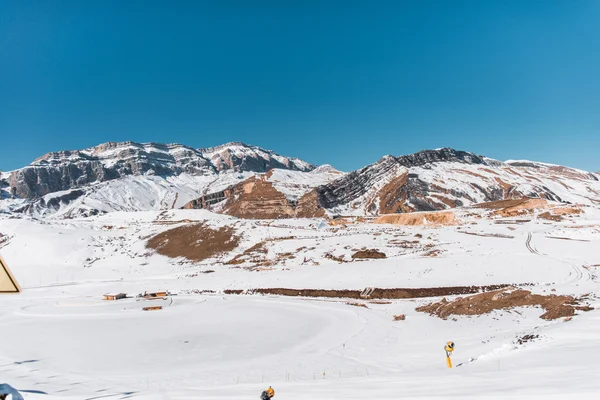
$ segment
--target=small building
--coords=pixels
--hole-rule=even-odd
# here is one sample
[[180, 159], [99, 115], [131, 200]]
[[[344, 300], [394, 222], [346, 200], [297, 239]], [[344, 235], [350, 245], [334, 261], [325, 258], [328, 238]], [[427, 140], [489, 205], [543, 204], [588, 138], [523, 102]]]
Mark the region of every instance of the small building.
[[155, 292], [143, 292], [145, 293], [141, 296], [147, 299], [162, 298], [164, 298], [168, 296], [168, 292], [166, 291], [159, 291]]
[[104, 300], [117, 300], [126, 298], [126, 294], [124, 293], [119, 293], [115, 294], [106, 294], [103, 296]]
[[147, 307], [143, 307], [143, 310], [146, 311], [150, 311], [161, 310], [162, 308], [162, 306], [151, 306]]

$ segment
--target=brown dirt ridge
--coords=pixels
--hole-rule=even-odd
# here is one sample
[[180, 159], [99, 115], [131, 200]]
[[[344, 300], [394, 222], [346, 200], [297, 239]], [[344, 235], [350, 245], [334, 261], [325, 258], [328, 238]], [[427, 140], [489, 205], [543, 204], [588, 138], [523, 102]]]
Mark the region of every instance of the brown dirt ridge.
[[453, 225], [459, 224], [454, 213], [450, 211], [437, 211], [435, 212], [420, 212], [382, 215], [374, 220], [375, 224], [389, 224], [413, 226], [426, 225], [438, 226]]
[[481, 315], [489, 313], [495, 310], [505, 310], [517, 307], [534, 306], [543, 308], [546, 311], [539, 317], [546, 320], [552, 320], [564, 317], [569, 317], [574, 316], [576, 310], [588, 311], [591, 307], [583, 306], [579, 306], [579, 300], [571, 296], [561, 295], [547, 295], [533, 294], [529, 291], [520, 289], [507, 288], [506, 288], [462, 298], [458, 298], [452, 301], [444, 299], [415, 309], [420, 312], [424, 312], [446, 319], [451, 316], [456, 315]]
[[[375, 288], [368, 299], [403, 299], [433, 297], [470, 294], [500, 289], [505, 288], [510, 285], [490, 285], [488, 286], [465, 286], [447, 287], [425, 288]], [[260, 288], [253, 290], [254, 293], [276, 295], [302, 297], [346, 298], [361, 299], [362, 290], [349, 290], [345, 289], [341, 290], [329, 289], [303, 289], [281, 288]], [[228, 289], [223, 292], [226, 294], [242, 294], [243, 290]]]

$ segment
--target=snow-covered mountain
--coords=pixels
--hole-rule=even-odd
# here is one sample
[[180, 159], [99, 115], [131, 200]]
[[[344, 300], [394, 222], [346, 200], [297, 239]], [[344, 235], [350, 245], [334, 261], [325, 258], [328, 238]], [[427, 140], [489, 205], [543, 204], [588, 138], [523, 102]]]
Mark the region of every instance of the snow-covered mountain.
[[[445, 148], [434, 150], [428, 150], [400, 157], [386, 156], [377, 162], [316, 187], [286, 202], [283, 196], [265, 182], [249, 182], [228, 188], [218, 193], [207, 193], [208, 202], [196, 201], [185, 206], [189, 208], [207, 208], [239, 217], [270, 218], [290, 216], [309, 217], [328, 215], [353, 215], [357, 216], [387, 214], [403, 212], [439, 210], [499, 200], [530, 197], [568, 203], [600, 205], [600, 182], [597, 176], [585, 171], [550, 164], [527, 161], [511, 161], [503, 162], [467, 152]], [[275, 201], [277, 197], [277, 202], [271, 204], [263, 200]]]
[[511, 161], [503, 162], [466, 152], [446, 148], [434, 150], [429, 150], [401, 157], [386, 156], [375, 163], [316, 189], [318, 205], [331, 214], [354, 215], [372, 215], [402, 212], [438, 210], [506, 199], [528, 197], [541, 198], [561, 202], [600, 205], [600, 181], [596, 175], [582, 170], [531, 161]]
[[196, 149], [178, 144], [137, 143], [133, 142], [111, 142], [83, 150], [52, 152], [37, 159], [27, 167], [13, 171], [7, 178], [11, 193], [17, 197], [29, 199], [39, 198], [49, 193], [83, 187], [90, 184], [108, 181], [133, 175], [144, 175], [177, 176], [183, 173], [194, 176], [214, 175], [221, 172], [265, 172], [273, 168], [281, 168], [302, 171], [310, 171], [317, 167], [298, 159], [280, 156], [271, 151], [237, 142], [229, 143], [214, 148]]
[[217, 191], [249, 178], [255, 174], [277, 169], [287, 170], [301, 173], [315, 170], [316, 166], [299, 159], [282, 156], [259, 147], [236, 142], [210, 148], [196, 149], [178, 144], [137, 143], [127, 142], [115, 143], [111, 142], [83, 150], [53, 152], [38, 158], [28, 166], [14, 171], [3, 173], [0, 177], [0, 191], [3, 200], [0, 209], [26, 213], [32, 215], [53, 215], [59, 217], [84, 216], [113, 211], [137, 211], [180, 207], [209, 191]]
[[526, 197], [542, 198], [558, 202], [600, 205], [600, 180], [598, 175], [573, 168], [523, 160], [500, 161], [448, 148], [429, 150], [397, 157], [389, 155], [361, 169], [345, 174], [328, 165], [317, 167], [298, 159], [281, 156], [258, 147], [235, 143], [204, 149], [195, 149], [181, 145], [142, 144], [127, 142], [105, 144], [85, 150], [49, 153], [24, 168], [1, 175], [0, 180], [2, 199], [0, 209], [37, 216], [71, 217], [92, 215], [114, 211], [133, 211], [181, 208], [201, 208], [245, 218], [312, 217], [330, 215], [375, 215], [404, 212], [439, 210], [492, 201]]
[[446, 148], [434, 150], [429, 150], [401, 157], [386, 156], [378, 162], [316, 189], [319, 206], [325, 209], [328, 213], [348, 215], [370, 215], [403, 212], [438, 210], [506, 199], [528, 197], [541, 198], [561, 202], [600, 205], [600, 181], [596, 175], [582, 170], [542, 163], [526, 161], [511, 161], [503, 162], [466, 152]]

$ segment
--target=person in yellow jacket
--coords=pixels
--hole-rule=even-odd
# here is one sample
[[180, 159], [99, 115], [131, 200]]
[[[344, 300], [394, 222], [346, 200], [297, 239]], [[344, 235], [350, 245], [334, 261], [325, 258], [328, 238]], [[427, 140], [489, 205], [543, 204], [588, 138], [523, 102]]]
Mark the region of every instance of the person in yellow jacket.
[[262, 399], [260, 400], [268, 400], [274, 397], [275, 393], [274, 389], [270, 386], [269, 387], [267, 390], [263, 391], [260, 398]]

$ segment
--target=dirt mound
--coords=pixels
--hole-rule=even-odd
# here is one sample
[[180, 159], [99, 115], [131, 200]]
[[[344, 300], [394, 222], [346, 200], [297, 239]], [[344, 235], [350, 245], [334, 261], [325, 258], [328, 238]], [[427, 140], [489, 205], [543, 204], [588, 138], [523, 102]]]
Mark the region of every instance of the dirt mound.
[[545, 199], [533, 198], [521, 198], [517, 199], [511, 199], [482, 203], [473, 205], [474, 208], [483, 208], [491, 210], [495, 210], [493, 214], [503, 217], [514, 217], [530, 213], [533, 209], [541, 209], [545, 208], [549, 205]]
[[367, 249], [365, 250], [360, 250], [356, 252], [352, 255], [352, 259], [380, 259], [387, 258], [386, 254], [375, 249]]
[[540, 316], [541, 319], [552, 320], [563, 317], [567, 317], [575, 315], [575, 310], [581, 310], [585, 311], [584, 307], [577, 307], [578, 302], [573, 296], [547, 295], [532, 294], [529, 290], [518, 290], [507, 288], [499, 290], [475, 295], [463, 298], [459, 298], [450, 302], [445, 299], [416, 309], [418, 311], [428, 313], [439, 317], [445, 319], [453, 315], [481, 315], [496, 310], [509, 309], [517, 307], [532, 306], [541, 307], [547, 311]]
[[231, 227], [222, 227], [218, 229], [213, 229], [201, 223], [198, 224], [188, 225], [168, 230], [155, 236], [148, 241], [146, 247], [157, 251], [158, 253], [172, 258], [183, 257], [193, 261], [199, 261], [214, 257], [220, 254], [234, 250], [238, 245], [240, 238], [235, 234], [235, 230]]
[[543, 209], [548, 206], [548, 202], [544, 199], [527, 199], [527, 200], [519, 204], [504, 208], [500, 210], [497, 210], [494, 214], [504, 217], [513, 217], [527, 214], [531, 213], [534, 209]]
[[540, 218], [555, 221], [562, 221], [566, 217], [576, 215], [583, 213], [582, 209], [574, 207], [556, 207], [537, 216]]
[[440, 211], [438, 212], [420, 212], [396, 214], [391, 214], [383, 215], [375, 219], [374, 223], [381, 224], [390, 224], [414, 226], [423, 225], [456, 225], [458, 222], [454, 213], [450, 211]]

